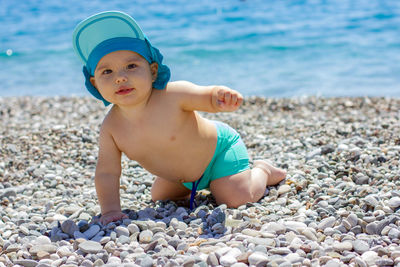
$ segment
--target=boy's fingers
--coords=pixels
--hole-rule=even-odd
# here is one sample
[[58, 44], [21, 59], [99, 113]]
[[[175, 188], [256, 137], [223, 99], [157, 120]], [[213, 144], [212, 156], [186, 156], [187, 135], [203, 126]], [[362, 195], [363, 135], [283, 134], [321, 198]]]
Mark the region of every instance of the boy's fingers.
[[233, 105], [237, 105], [238, 96], [235, 94], [233, 94], [232, 97], [232, 103]]
[[217, 100], [222, 101], [224, 101], [225, 95], [223, 90], [219, 90], [217, 96]]
[[228, 90], [226, 93], [225, 91], [225, 96], [224, 100], [226, 105], [230, 105], [231, 103], [231, 94]]

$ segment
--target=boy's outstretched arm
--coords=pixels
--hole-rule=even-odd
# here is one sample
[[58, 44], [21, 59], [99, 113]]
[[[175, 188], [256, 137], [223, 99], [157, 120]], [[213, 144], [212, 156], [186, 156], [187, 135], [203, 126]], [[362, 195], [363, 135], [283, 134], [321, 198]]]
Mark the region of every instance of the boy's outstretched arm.
[[196, 110], [200, 111], [213, 112], [231, 112], [237, 110], [243, 102], [243, 96], [238, 92], [225, 86], [200, 86], [186, 81], [177, 82], [176, 88], [179, 93], [180, 103], [182, 109], [190, 111]]
[[98, 198], [101, 209], [101, 213], [100, 222], [105, 225], [110, 222], [125, 218], [127, 218], [127, 215], [123, 214], [121, 210], [119, 189], [120, 187], [121, 163], [121, 152], [117, 147], [111, 135], [107, 130], [107, 127], [103, 125], [100, 131], [98, 160], [96, 168], [95, 179], [95, 185]]

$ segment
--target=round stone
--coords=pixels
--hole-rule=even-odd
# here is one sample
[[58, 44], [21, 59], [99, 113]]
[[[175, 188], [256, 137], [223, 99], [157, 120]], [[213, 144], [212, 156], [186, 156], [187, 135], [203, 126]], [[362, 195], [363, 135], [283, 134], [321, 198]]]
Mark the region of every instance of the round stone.
[[399, 207], [400, 207], [400, 197], [396, 196], [394, 197], [393, 197], [387, 202], [389, 207], [393, 209], [395, 209]]
[[142, 243], [148, 243], [152, 241], [153, 233], [153, 232], [149, 230], [146, 230], [142, 231], [139, 235], [139, 242]]
[[61, 225], [61, 230], [65, 233], [71, 236], [73, 236], [75, 231], [79, 231], [79, 227], [73, 222], [75, 221], [69, 220], [65, 220]]
[[366, 262], [368, 266], [372, 266], [375, 265], [376, 261], [380, 258], [376, 252], [374, 251], [366, 251], [368, 252], [364, 252], [361, 256], [362, 259]]
[[80, 244], [78, 246], [83, 252], [93, 254], [99, 253], [103, 248], [101, 244], [97, 242], [88, 240], [90, 241], [85, 241]]
[[361, 255], [362, 254], [367, 251], [369, 251], [370, 248], [367, 242], [364, 241], [359, 239], [357, 239], [353, 241], [353, 247], [354, 251]]
[[117, 237], [124, 236], [130, 237], [129, 236], [130, 232], [126, 227], [120, 226], [118, 226], [113, 230], [117, 233]]
[[254, 252], [248, 257], [248, 261], [250, 265], [256, 265], [261, 262], [266, 261], [270, 260], [269, 259], [267, 255], [261, 252]]

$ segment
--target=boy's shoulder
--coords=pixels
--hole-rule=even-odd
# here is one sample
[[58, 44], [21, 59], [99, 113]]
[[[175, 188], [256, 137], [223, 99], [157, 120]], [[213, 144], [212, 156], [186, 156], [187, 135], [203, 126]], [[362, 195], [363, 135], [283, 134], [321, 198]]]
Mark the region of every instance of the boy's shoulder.
[[102, 122], [100, 129], [100, 131], [109, 131], [113, 128], [114, 124], [118, 121], [118, 116], [116, 110], [116, 106], [113, 106], [106, 114]]
[[188, 81], [180, 80], [182, 81], [177, 81], [169, 82], [167, 85], [167, 91], [173, 92], [178, 91], [178, 92], [183, 90], [187, 90], [198, 86]]

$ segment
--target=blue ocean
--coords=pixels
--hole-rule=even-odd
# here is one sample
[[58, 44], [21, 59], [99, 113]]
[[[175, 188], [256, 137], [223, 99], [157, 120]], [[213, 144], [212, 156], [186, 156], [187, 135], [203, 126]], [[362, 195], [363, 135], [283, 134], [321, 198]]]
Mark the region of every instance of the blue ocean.
[[132, 15], [154, 45], [160, 49], [172, 72], [172, 80], [188, 80], [201, 85], [222, 84], [238, 90], [247, 96], [254, 95], [269, 97], [324, 96], [377, 96], [400, 97], [400, 1], [393, 0], [213, 0], [184, 1], [154, 0], [124, 1], [120, 0], [62, 1], [34, 0], [0, 0], [0, 96], [54, 96], [89, 95], [83, 85], [82, 65], [72, 50], [72, 32], [77, 23], [90, 15], [107, 10], [120, 10]]

